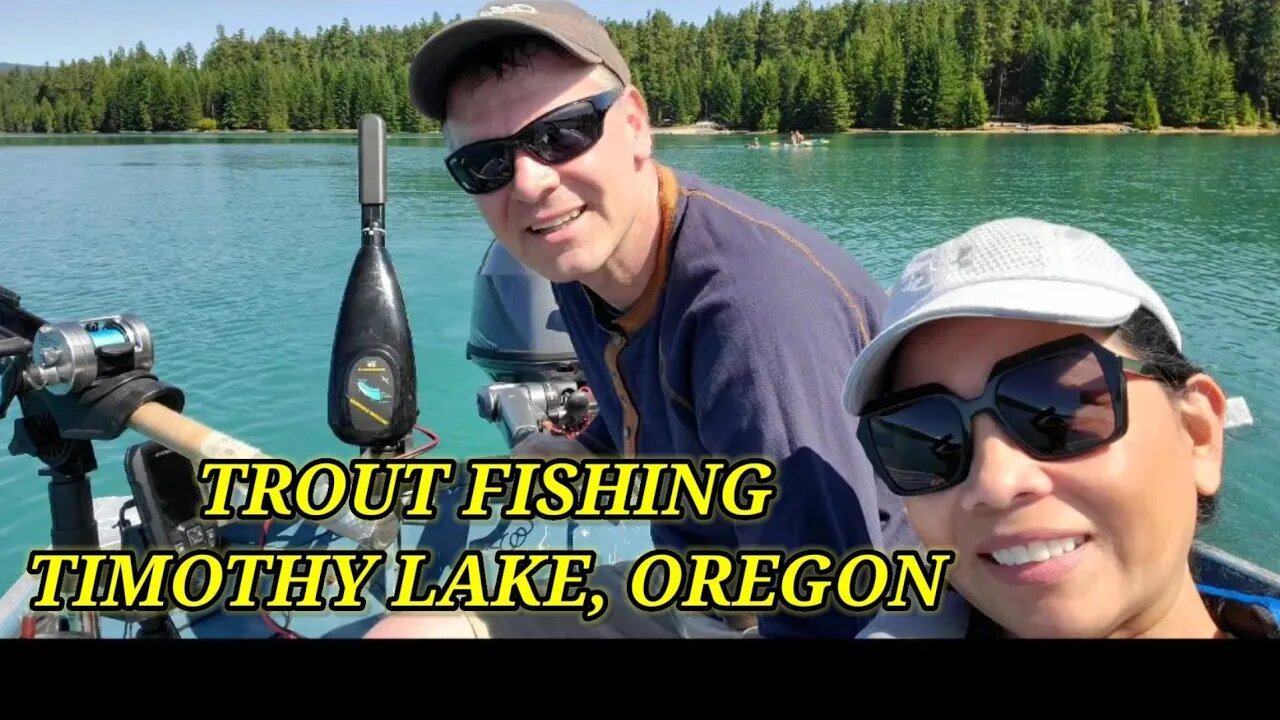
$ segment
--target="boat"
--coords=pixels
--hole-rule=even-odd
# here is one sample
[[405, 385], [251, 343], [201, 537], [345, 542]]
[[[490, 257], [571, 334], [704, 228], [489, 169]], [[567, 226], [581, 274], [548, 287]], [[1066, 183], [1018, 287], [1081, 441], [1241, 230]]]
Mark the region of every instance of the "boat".
[[[470, 335], [465, 349], [467, 358], [483, 370], [491, 381], [477, 391], [477, 408], [509, 449], [531, 432], [570, 432], [595, 410], [594, 400], [580, 406], [585, 379], [571, 342], [560, 321], [549, 283], [529, 272], [498, 243], [492, 241], [474, 277]], [[155, 638], [198, 639], [359, 638], [386, 614], [384, 603], [397, 586], [399, 566], [390, 560], [366, 588], [367, 605], [362, 611], [270, 613], [215, 609], [190, 614], [177, 608], [153, 614], [30, 612], [30, 601], [41, 594], [41, 576], [23, 573], [0, 598], [0, 638]], [[488, 552], [534, 542], [540, 547], [596, 550], [601, 559], [617, 557], [624, 544], [629, 558], [649, 550], [647, 530], [637, 523], [460, 521], [451, 513], [465, 495], [464, 482], [437, 493], [438, 520], [394, 520], [394, 539], [382, 549], [392, 559], [399, 550], [427, 549], [435, 559], [421, 581], [438, 584], [464, 550]], [[304, 520], [224, 523], [216, 528], [221, 550], [331, 551], [368, 549], [351, 533], [344, 534]], [[139, 550], [144, 544], [139, 537], [166, 532], [147, 532], [157, 521], [144, 515], [149, 493], [160, 493], [157, 480], [176, 481], [172, 478], [131, 478], [132, 495], [93, 496], [90, 515], [96, 531], [94, 545], [104, 550]], [[149, 439], [126, 452], [126, 467], [137, 471], [140, 455], [170, 450]], [[372, 403], [387, 390], [362, 378], [351, 384], [365, 402]], [[401, 446], [402, 455], [431, 449], [439, 436], [419, 426], [430, 438], [418, 448]], [[176, 465], [188, 487], [196, 487], [193, 464]], [[351, 288], [370, 285], [353, 271]], [[231, 579], [219, 598], [227, 598], [238, 581]], [[210, 495], [202, 490], [194, 508], [207, 501]], [[65, 518], [65, 508], [54, 508], [51, 513]], [[532, 535], [538, 525], [544, 526], [541, 536]], [[14, 295], [0, 287], [0, 298]]]
[[798, 143], [788, 142], [772, 142], [767, 146], [772, 149], [782, 149], [787, 150], [806, 149], [825, 146], [829, 144], [829, 139], [823, 138], [805, 140]]
[[[485, 552], [492, 571], [492, 551], [522, 546], [595, 550], [602, 562], [633, 557], [650, 548], [644, 525], [625, 522], [463, 521], [452, 512], [466, 495], [466, 470], [434, 496], [439, 515], [431, 520], [403, 519], [396, 510], [377, 522], [343, 511], [328, 520], [215, 520], [199, 516], [210, 497], [208, 486], [195, 480], [199, 460], [273, 459], [271, 455], [181, 414], [180, 390], [163, 384], [126, 422], [147, 439], [128, 448], [123, 459], [131, 495], [93, 496], [86, 468], [98, 467], [91, 440], [114, 440], [125, 428], [106, 429], [98, 416], [70, 413], [78, 395], [100, 380], [126, 384], [156, 374], [154, 340], [144, 321], [131, 313], [52, 324], [22, 305], [19, 293], [0, 286], [0, 419], [15, 399], [23, 417], [13, 419], [12, 454], [30, 454], [45, 462], [50, 481], [51, 549], [96, 549], [145, 555], [158, 548], [186, 558], [198, 551], [378, 551], [387, 558], [364, 588], [364, 609], [316, 612], [226, 611], [221, 604], [239, 585], [239, 575], [229, 573], [216, 603], [193, 613], [174, 607], [145, 612], [31, 610], [49, 574], [26, 569], [0, 597], [0, 638], [165, 638], [182, 639], [357, 638], [386, 615], [385, 602], [396, 591], [400, 567], [394, 558], [403, 550], [427, 550], [433, 559], [416, 576], [424, 583], [438, 583], [466, 551]], [[416, 362], [399, 284], [385, 249], [386, 128], [380, 116], [364, 115], [359, 124], [361, 241], [340, 310], [331, 359], [329, 426], [343, 441], [358, 448], [352, 459], [423, 457], [437, 446], [441, 436], [419, 424], [416, 403]], [[596, 409], [547, 282], [527, 270], [494, 240], [475, 273], [467, 356], [490, 380], [476, 392], [477, 410], [510, 448], [532, 432], [570, 433], [580, 430]], [[188, 579], [192, 588], [210, 588], [208, 576]], [[402, 508], [412, 503], [411, 490], [400, 498]], [[244, 503], [243, 494], [232, 497], [233, 507]]]
[[[87, 477], [64, 465], [51, 483], [52, 538], [72, 547], [70, 535], [100, 549], [135, 550], [160, 546], [181, 554], [197, 548], [339, 551], [378, 547], [392, 559], [401, 550], [428, 550], [433, 558], [420, 578], [429, 584], [440, 581], [465, 551], [490, 551], [533, 543], [540, 547], [595, 549], [602, 560], [632, 559], [651, 548], [643, 524], [551, 522], [532, 524], [499, 519], [473, 523], [457, 519], [452, 511], [465, 495], [465, 482], [437, 492], [438, 517], [430, 520], [403, 520], [395, 513], [378, 523], [340, 517], [330, 521], [194, 521], [195, 510], [208, 500], [205, 487], [194, 480], [196, 457], [271, 457], [240, 441], [218, 433], [154, 400], [135, 412], [128, 425], [149, 439], [130, 448], [124, 458], [132, 494], [92, 497]], [[490, 381], [476, 392], [477, 410], [510, 448], [533, 432], [574, 432], [595, 410], [574, 350], [561, 323], [549, 283], [531, 273], [496, 242], [491, 243], [474, 276], [467, 359], [482, 369]], [[396, 399], [412, 398], [416, 389], [394, 370], [415, 367], [397, 283], [382, 248], [385, 168], [366, 168], [365, 156], [386, 156], [376, 143], [380, 118], [361, 120], [362, 246], [352, 270], [333, 345], [330, 426], [345, 440], [361, 447], [360, 457], [424, 456], [438, 444], [439, 436], [418, 424], [414, 407], [405, 441], [388, 450], [376, 441], [379, 430], [341, 412], [349, 405], [372, 406], [394, 419], [402, 414]], [[188, 612], [172, 607], [145, 614], [106, 611], [31, 612], [31, 601], [42, 594], [41, 575], [23, 572], [0, 598], [0, 638], [242, 639], [361, 638], [386, 615], [386, 601], [398, 586], [400, 564], [387, 561], [367, 586], [363, 610], [309, 612], [226, 611], [217, 602], [205, 611]], [[0, 287], [0, 368], [6, 369], [5, 388], [11, 392], [23, 376], [15, 358], [23, 357], [53, 384], [18, 394], [25, 415], [68, 396], [52, 392], [58, 387], [74, 391], [82, 377], [52, 362], [35, 365], [33, 358], [51, 357], [61, 363], [51, 337], [67, 336], [66, 347], [98, 347], [105, 357], [134, 359], [150, 372], [154, 353], [145, 323], [131, 314], [51, 325], [21, 307], [18, 294]], [[1197, 581], [1220, 589], [1280, 599], [1280, 576], [1213, 546], [1197, 542], [1193, 565]], [[381, 308], [400, 307], [399, 320], [373, 321], [356, 313], [363, 299]], [[23, 449], [20, 435], [49, 430], [40, 423], [17, 432], [10, 452]], [[379, 351], [349, 343], [380, 332]], [[218, 598], [228, 597], [237, 583], [230, 579]], [[88, 446], [77, 440], [70, 441], [71, 455]], [[352, 320], [360, 332], [347, 334], [345, 320]], [[391, 296], [366, 297], [375, 287]], [[411, 439], [421, 434], [427, 439], [416, 448]], [[0, 418], [3, 414], [9, 398], [0, 398]], [[177, 496], [183, 488], [199, 496]]]
[[798, 143], [787, 141], [772, 141], [767, 144], [762, 144], [758, 145], [753, 143], [744, 144], [744, 148], [749, 150], [772, 149], [802, 149], [825, 146], [829, 145], [830, 141], [828, 138], [815, 138], [805, 140]]

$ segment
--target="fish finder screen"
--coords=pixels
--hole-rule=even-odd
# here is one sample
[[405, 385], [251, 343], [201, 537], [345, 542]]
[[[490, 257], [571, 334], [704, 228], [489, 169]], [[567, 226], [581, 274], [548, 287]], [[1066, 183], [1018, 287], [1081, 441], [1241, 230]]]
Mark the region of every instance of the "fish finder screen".
[[165, 523], [170, 527], [197, 518], [204, 501], [190, 461], [181, 454], [167, 450], [161, 450], [152, 457], [149, 464], [156, 500]]

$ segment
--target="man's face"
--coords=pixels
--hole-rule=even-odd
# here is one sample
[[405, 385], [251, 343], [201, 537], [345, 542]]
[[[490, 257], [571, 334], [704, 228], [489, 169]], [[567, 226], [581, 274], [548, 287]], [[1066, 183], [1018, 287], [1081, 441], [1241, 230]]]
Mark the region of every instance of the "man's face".
[[[639, 193], [640, 170], [652, 149], [644, 106], [637, 92], [630, 88], [605, 115], [603, 136], [588, 152], [559, 165], [548, 165], [522, 149], [515, 152], [513, 181], [493, 193], [472, 196], [499, 243], [529, 268], [553, 282], [587, 281], [598, 274], [630, 232], [642, 203], [655, 201]], [[456, 83], [449, 93], [447, 131], [452, 150], [480, 140], [509, 136], [548, 111], [615, 87], [590, 66], [544, 52], [500, 80], [490, 78], [478, 87], [469, 82]]]

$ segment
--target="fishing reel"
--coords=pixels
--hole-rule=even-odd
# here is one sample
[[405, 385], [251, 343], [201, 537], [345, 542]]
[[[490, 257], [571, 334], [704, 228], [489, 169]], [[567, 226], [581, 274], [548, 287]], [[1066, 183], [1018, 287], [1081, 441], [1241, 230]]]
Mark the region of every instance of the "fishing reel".
[[101, 377], [119, 375], [136, 369], [150, 370], [154, 361], [154, 351], [150, 330], [141, 319], [133, 315], [118, 315], [75, 322], [48, 323], [21, 307], [21, 297], [15, 292], [0, 286], [0, 368], [4, 373], [3, 396], [0, 400], [0, 418], [13, 399], [23, 390], [46, 390], [56, 396], [82, 392]]
[[[114, 315], [79, 321], [50, 323], [22, 307], [19, 294], [0, 286], [0, 418], [5, 417], [12, 402], [18, 400], [22, 417], [15, 420], [10, 455], [30, 455], [45, 464], [38, 474], [48, 477], [52, 548], [57, 549], [99, 548], [100, 542], [88, 475], [98, 468], [92, 440], [113, 440], [123, 434], [135, 412], [148, 404], [181, 413], [186, 398], [179, 388], [160, 381], [151, 373], [155, 355], [150, 328], [135, 315]], [[24, 620], [23, 635], [31, 637], [95, 637], [98, 631], [97, 616], [94, 612], [66, 612], [31, 615]], [[70, 573], [64, 577], [63, 592], [74, 592], [80, 578]]]
[[31, 352], [33, 363], [26, 370], [26, 380], [33, 389], [46, 389], [57, 396], [82, 392], [101, 377], [118, 375], [135, 369], [150, 370], [154, 363], [154, 351], [150, 330], [140, 317], [125, 314], [74, 322], [64, 322], [43, 325], [36, 333]]

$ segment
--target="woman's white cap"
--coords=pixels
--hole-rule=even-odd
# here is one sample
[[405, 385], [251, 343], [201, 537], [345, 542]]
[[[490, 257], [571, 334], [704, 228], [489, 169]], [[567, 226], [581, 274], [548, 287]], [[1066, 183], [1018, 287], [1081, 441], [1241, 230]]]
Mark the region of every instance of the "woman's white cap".
[[1135, 274], [1123, 257], [1108, 243], [1088, 231], [1033, 219], [1011, 218], [984, 223], [939, 246], [923, 251], [911, 260], [891, 290], [880, 334], [859, 355], [846, 380], [843, 402], [847, 411], [857, 415], [866, 402], [880, 392], [883, 373], [898, 344], [913, 330], [938, 318], [983, 317], [1039, 320], [1090, 327], [1113, 327], [1124, 323], [1140, 306], [1148, 309], [1162, 322], [1176, 346], [1181, 350], [1181, 335], [1168, 309], [1157, 293]]

